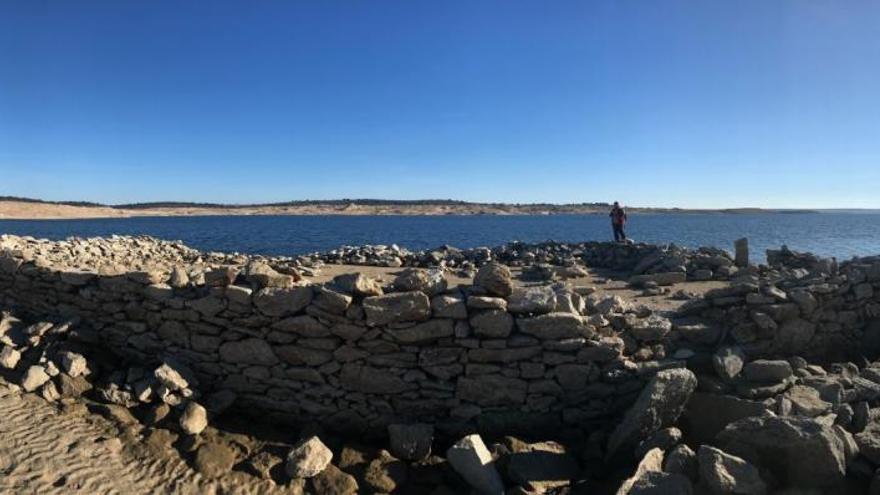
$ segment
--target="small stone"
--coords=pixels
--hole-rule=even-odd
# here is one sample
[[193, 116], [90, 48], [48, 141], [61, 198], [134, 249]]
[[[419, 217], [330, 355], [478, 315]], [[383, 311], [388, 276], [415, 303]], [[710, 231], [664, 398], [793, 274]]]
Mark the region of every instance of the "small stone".
[[50, 380], [50, 376], [45, 371], [43, 367], [35, 365], [34, 366], [30, 366], [23, 376], [21, 384], [22, 388], [27, 392], [33, 392]]
[[17, 365], [20, 360], [21, 356], [20, 352], [10, 346], [4, 346], [3, 350], [0, 353], [0, 365], [7, 369], [14, 369]]
[[187, 405], [180, 419], [180, 426], [184, 432], [190, 435], [197, 435], [203, 431], [207, 426], [208, 422], [206, 409], [197, 403], [190, 401]]
[[288, 475], [293, 478], [310, 478], [318, 475], [329, 465], [332, 459], [333, 455], [329, 448], [316, 436], [312, 436], [297, 443], [289, 452], [286, 461], [285, 470]]
[[433, 438], [434, 429], [432, 425], [426, 424], [414, 424], [410, 425], [398, 424], [393, 424], [388, 426], [389, 437], [391, 452], [398, 458], [411, 461], [416, 461], [424, 459], [430, 455]]
[[706, 445], [702, 445], [699, 450], [698, 457], [700, 477], [704, 484], [714, 493], [753, 495], [764, 495], [768, 488], [760, 477], [758, 469], [743, 459], [726, 453], [716, 448]]

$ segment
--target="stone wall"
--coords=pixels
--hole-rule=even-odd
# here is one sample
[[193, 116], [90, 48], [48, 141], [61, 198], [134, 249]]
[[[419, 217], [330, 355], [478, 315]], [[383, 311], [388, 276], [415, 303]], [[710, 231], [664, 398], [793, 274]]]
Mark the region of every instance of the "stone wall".
[[[798, 355], [826, 360], [865, 358], [873, 359], [880, 355], [880, 257], [855, 259], [841, 264], [809, 255], [782, 250], [767, 253], [773, 265], [752, 268], [733, 280], [730, 287], [710, 291], [702, 298], [689, 302], [682, 310], [683, 314], [699, 316], [701, 321], [713, 322], [718, 333], [716, 343], [738, 344], [749, 356], [757, 357]], [[704, 333], [697, 337], [712, 340], [712, 336]]]
[[148, 366], [169, 358], [186, 364], [196, 372], [204, 392], [226, 390], [236, 392], [238, 407], [288, 421], [318, 421], [337, 429], [356, 429], [417, 420], [455, 428], [479, 427], [482, 431], [517, 431], [518, 426], [540, 427], [552, 431], [562, 426], [585, 427], [615, 417], [633, 401], [648, 378], [659, 369], [685, 364], [674, 360], [635, 363], [623, 356], [625, 342], [617, 333], [623, 327], [636, 326], [646, 339], [658, 340], [672, 328], [668, 320], [627, 305], [617, 297], [598, 300], [558, 285], [513, 290], [506, 266], [490, 264], [477, 276], [481, 286], [449, 289], [440, 271], [411, 270], [385, 288], [361, 275], [341, 276], [328, 285], [306, 285], [260, 264], [206, 268], [197, 264], [105, 275], [89, 269], [56, 266], [45, 256], [32, 256], [23, 251], [7, 250], [0, 258], [0, 289], [5, 305], [43, 316], [76, 317], [93, 329], [99, 342], [114, 353]]

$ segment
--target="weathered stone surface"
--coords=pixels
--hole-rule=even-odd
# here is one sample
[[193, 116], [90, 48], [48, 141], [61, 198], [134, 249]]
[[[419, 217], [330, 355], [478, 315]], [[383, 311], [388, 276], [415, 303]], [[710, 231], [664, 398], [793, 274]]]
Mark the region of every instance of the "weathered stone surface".
[[270, 366], [278, 363], [278, 359], [271, 347], [265, 340], [254, 338], [238, 341], [225, 343], [219, 347], [219, 353], [221, 360], [235, 364], [241, 364], [264, 365]]
[[186, 434], [193, 435], [197, 435], [203, 431], [207, 426], [208, 422], [206, 409], [202, 406], [194, 401], [190, 401], [184, 410], [179, 423], [181, 428]]
[[315, 317], [308, 315], [300, 315], [283, 319], [272, 324], [271, 328], [279, 331], [292, 333], [303, 337], [316, 338], [326, 337], [331, 334], [330, 329], [321, 323]]
[[26, 392], [32, 392], [36, 390], [44, 384], [49, 381], [51, 377], [48, 375], [43, 367], [34, 365], [28, 368], [22, 378], [21, 385]]
[[378, 296], [383, 294], [383, 290], [381, 284], [378, 280], [367, 276], [361, 273], [350, 273], [336, 276], [333, 280], [333, 284], [344, 292], [360, 297]]
[[776, 348], [790, 354], [804, 351], [812, 340], [815, 333], [815, 324], [798, 318], [787, 320], [780, 326], [776, 335], [775, 344]]
[[369, 326], [377, 326], [400, 322], [411, 322], [424, 321], [430, 317], [430, 302], [426, 294], [419, 291], [409, 291], [365, 298], [363, 302], [363, 307], [366, 314], [366, 321]]
[[381, 369], [368, 366], [347, 363], [342, 368], [340, 375], [340, 381], [345, 389], [361, 393], [392, 394], [400, 393], [407, 390], [411, 387], [398, 376], [390, 372]]
[[652, 315], [648, 317], [635, 320], [630, 327], [630, 333], [638, 340], [651, 342], [660, 340], [666, 336], [672, 329], [672, 324], [670, 320], [664, 317], [657, 315]]
[[302, 440], [293, 446], [287, 456], [285, 464], [285, 472], [293, 478], [311, 478], [316, 476], [326, 469], [333, 457], [332, 452], [316, 435]]
[[719, 446], [726, 452], [738, 456], [771, 473], [783, 486], [805, 488], [820, 488], [833, 486], [842, 480], [846, 471], [846, 461], [845, 444], [830, 426], [814, 419], [806, 418], [765, 416], [746, 418], [730, 424], [717, 436]]
[[511, 453], [506, 459], [506, 472], [510, 480], [528, 490], [538, 493], [544, 493], [550, 490], [567, 486], [579, 475], [580, 469], [574, 458], [568, 454], [562, 446], [553, 442], [541, 442], [543, 443], [529, 444], [523, 451]]
[[662, 467], [664, 455], [660, 449], [653, 449], [646, 454], [639, 464], [634, 475], [623, 482], [616, 495], [690, 495], [693, 491], [690, 481], [680, 474], [662, 472]]
[[401, 272], [395, 279], [393, 284], [396, 290], [405, 292], [408, 291], [419, 291], [423, 292], [429, 296], [433, 296], [444, 292], [447, 288], [448, 283], [442, 271], [438, 269], [433, 269], [429, 270], [414, 268], [410, 268]]
[[481, 311], [474, 314], [469, 321], [475, 335], [485, 338], [506, 338], [512, 331], [514, 324], [514, 320], [511, 314], [503, 310], [495, 309]]
[[460, 377], [457, 383], [456, 392], [458, 399], [469, 401], [481, 406], [515, 405], [521, 404], [525, 401], [528, 385], [526, 381], [497, 375], [482, 375], [475, 377]]
[[480, 436], [475, 434], [462, 438], [446, 451], [447, 463], [478, 493], [490, 495], [501, 495], [505, 493], [504, 484], [496, 468], [491, 455]]
[[508, 267], [502, 264], [495, 262], [491, 262], [481, 267], [474, 279], [474, 285], [482, 288], [491, 295], [502, 297], [507, 297], [513, 292], [513, 284], [512, 275]]
[[193, 464], [196, 470], [208, 479], [217, 478], [228, 473], [232, 468], [236, 460], [235, 452], [229, 447], [223, 444], [214, 441], [203, 443], [196, 452]]
[[856, 434], [854, 438], [860, 453], [874, 464], [880, 464], [880, 423], [872, 422], [862, 431]]
[[396, 341], [407, 344], [421, 344], [431, 342], [442, 338], [451, 337], [454, 333], [454, 321], [449, 319], [433, 319], [402, 329], [388, 329], [387, 333], [391, 335]]
[[317, 287], [314, 291], [314, 297], [311, 303], [319, 308], [330, 313], [343, 315], [352, 303], [352, 296], [323, 287]]
[[792, 376], [793, 371], [789, 362], [785, 360], [756, 360], [745, 365], [743, 369], [743, 375], [749, 380], [754, 382], [773, 383], [782, 381]]
[[634, 450], [640, 442], [661, 429], [671, 425], [680, 416], [697, 384], [697, 379], [691, 371], [684, 369], [674, 369], [659, 372], [642, 391], [636, 402], [627, 412], [623, 420], [612, 433], [608, 443], [608, 457], [615, 457]]
[[253, 302], [257, 309], [264, 315], [278, 317], [292, 315], [304, 309], [312, 300], [313, 292], [311, 287], [303, 287], [283, 288], [267, 287], [256, 292], [253, 296]]
[[742, 370], [745, 362], [745, 356], [739, 347], [723, 347], [713, 355], [712, 362], [714, 368], [719, 377], [726, 380], [731, 380], [738, 376]]
[[344, 472], [332, 464], [328, 464], [323, 471], [309, 480], [313, 493], [331, 495], [357, 495], [359, 488], [356, 478]]
[[508, 298], [508, 312], [520, 314], [528, 313], [535, 314], [543, 314], [551, 312], [555, 310], [557, 299], [556, 294], [551, 286], [536, 286], [534, 287], [521, 287], [513, 289], [512, 293]]
[[377, 458], [368, 463], [364, 471], [363, 478], [366, 488], [376, 493], [394, 493], [398, 491], [398, 488], [405, 484], [407, 479], [407, 465], [390, 455], [386, 450], [381, 450]]
[[549, 314], [526, 318], [517, 318], [516, 323], [519, 331], [525, 334], [532, 335], [540, 339], [559, 339], [576, 338], [580, 337], [590, 339], [595, 335], [595, 331], [593, 327], [585, 322], [585, 319], [581, 316], [569, 313], [547, 313]]
[[7, 369], [14, 369], [17, 365], [20, 360], [21, 356], [20, 352], [11, 346], [5, 345], [0, 353], [0, 366], [1, 366]]
[[785, 394], [785, 398], [791, 403], [792, 413], [796, 415], [815, 417], [830, 412], [832, 408], [832, 404], [821, 399], [819, 391], [811, 387], [799, 385], [794, 385]]
[[166, 361], [156, 368], [153, 374], [157, 381], [166, 387], [171, 391], [176, 391], [185, 389], [191, 386], [190, 380], [194, 381], [193, 374], [190, 370], [173, 361]]
[[389, 440], [391, 452], [398, 458], [411, 461], [416, 461], [426, 459], [430, 454], [433, 440], [434, 428], [432, 425], [419, 423], [420, 424], [393, 424], [388, 426]]
[[459, 294], [453, 295], [446, 294], [437, 296], [431, 299], [431, 304], [434, 318], [466, 319], [468, 315], [467, 308], [464, 297]]
[[767, 491], [766, 485], [759, 475], [758, 469], [743, 459], [726, 453], [716, 448], [703, 444], [698, 451], [698, 457], [700, 478], [705, 486], [714, 493], [753, 495], [764, 495]]

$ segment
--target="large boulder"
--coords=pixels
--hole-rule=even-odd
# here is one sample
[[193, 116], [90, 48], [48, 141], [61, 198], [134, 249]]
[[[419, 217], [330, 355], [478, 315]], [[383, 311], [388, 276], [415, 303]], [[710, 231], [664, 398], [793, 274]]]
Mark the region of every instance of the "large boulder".
[[486, 338], [507, 338], [510, 334], [514, 325], [514, 320], [512, 315], [506, 311], [499, 309], [491, 309], [474, 313], [470, 318], [469, 322], [473, 331], [476, 336]]
[[613, 458], [628, 457], [640, 443], [661, 429], [672, 425], [680, 416], [697, 385], [697, 377], [688, 369], [672, 369], [659, 372], [642, 391], [636, 402], [627, 412], [623, 420], [612, 433], [608, 443], [608, 457]]
[[430, 300], [426, 294], [420, 291], [411, 291], [364, 298], [363, 303], [367, 324], [371, 326], [380, 326], [392, 323], [422, 321], [428, 319], [431, 314]]
[[759, 470], [743, 459], [726, 453], [716, 448], [703, 444], [698, 451], [698, 458], [700, 478], [704, 486], [714, 493], [745, 495], [764, 495], [767, 491], [766, 485], [759, 475]]
[[302, 440], [292, 447], [286, 458], [285, 471], [291, 478], [311, 478], [321, 473], [331, 462], [333, 455], [331, 451], [316, 435]]
[[637, 339], [641, 341], [652, 342], [658, 341], [664, 338], [672, 329], [672, 324], [669, 319], [658, 315], [651, 315], [647, 317], [635, 320], [630, 327], [630, 334]]
[[518, 485], [534, 493], [543, 493], [556, 488], [567, 486], [578, 477], [580, 469], [574, 458], [565, 451], [564, 447], [554, 442], [541, 442], [527, 445], [520, 451], [512, 453], [506, 457], [506, 471], [509, 479]]
[[483, 289], [489, 294], [501, 297], [508, 297], [512, 292], [514, 286], [510, 269], [505, 265], [495, 262], [490, 262], [479, 269], [474, 279], [474, 285]]
[[763, 402], [744, 399], [735, 396], [715, 394], [699, 391], [691, 395], [681, 420], [688, 434], [688, 439], [695, 444], [707, 443], [713, 441], [717, 434], [724, 429], [727, 425], [740, 419], [768, 414], [767, 407]]
[[802, 488], [825, 488], [834, 486], [842, 481], [846, 472], [847, 442], [827, 423], [812, 418], [763, 416], [743, 419], [730, 424], [717, 436], [717, 444], [726, 452], [738, 456], [768, 472], [784, 486]]
[[492, 456], [479, 435], [475, 434], [462, 438], [446, 451], [447, 462], [477, 493], [489, 495], [503, 495], [505, 491], [504, 484], [495, 466]]
[[658, 447], [649, 451], [640, 462], [633, 476], [625, 480], [617, 491], [615, 495], [692, 495], [693, 489], [690, 480], [682, 474], [664, 472], [662, 468], [665, 454]]

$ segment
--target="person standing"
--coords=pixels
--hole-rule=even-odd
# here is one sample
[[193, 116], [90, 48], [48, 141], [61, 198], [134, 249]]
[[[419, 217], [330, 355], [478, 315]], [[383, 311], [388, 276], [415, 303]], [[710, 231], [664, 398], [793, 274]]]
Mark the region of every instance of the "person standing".
[[621, 242], [627, 240], [624, 229], [627, 219], [626, 211], [621, 207], [617, 201], [615, 201], [612, 209], [609, 215], [611, 219], [615, 242]]

